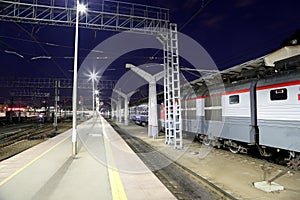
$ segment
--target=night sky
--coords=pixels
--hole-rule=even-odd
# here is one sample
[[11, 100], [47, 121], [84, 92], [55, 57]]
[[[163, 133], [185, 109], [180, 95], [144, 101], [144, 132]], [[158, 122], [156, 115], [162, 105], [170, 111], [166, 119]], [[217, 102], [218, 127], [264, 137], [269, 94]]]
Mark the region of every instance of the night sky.
[[[187, 35], [197, 41], [208, 53], [212, 58], [220, 70], [228, 68], [235, 65], [264, 55], [280, 48], [282, 41], [290, 36], [300, 28], [300, 1], [296, 0], [279, 1], [263, 0], [229, 0], [225, 1], [217, 0], [189, 0], [185, 1], [179, 0], [154, 0], [150, 1], [142, 0], [129, 0], [125, 2], [130, 2], [162, 7], [170, 9], [170, 21], [178, 24], [179, 31]], [[13, 76], [20, 77], [72, 78], [74, 35], [74, 27], [63, 27], [16, 23], [0, 21], [0, 41], [1, 77]], [[80, 29], [79, 52], [79, 62], [81, 63], [91, 50], [105, 39], [117, 33], [115, 32]], [[137, 64], [141, 64], [154, 61], [149, 58], [156, 52], [150, 50], [145, 53], [138, 52], [125, 55], [120, 58], [110, 66], [112, 70], [106, 74], [107, 79], [115, 79], [118, 72], [120, 74], [125, 72], [124, 64], [133, 60]], [[98, 56], [103, 57], [113, 57], [115, 52], [103, 52]], [[89, 6], [98, 5], [96, 2], [101, 0], [89, 0]], [[158, 54], [157, 59], [159, 63], [162, 55]], [[34, 59], [39, 56], [44, 56], [44, 59]], [[17, 52], [20, 56], [8, 52]], [[52, 57], [48, 60], [46, 57]]]

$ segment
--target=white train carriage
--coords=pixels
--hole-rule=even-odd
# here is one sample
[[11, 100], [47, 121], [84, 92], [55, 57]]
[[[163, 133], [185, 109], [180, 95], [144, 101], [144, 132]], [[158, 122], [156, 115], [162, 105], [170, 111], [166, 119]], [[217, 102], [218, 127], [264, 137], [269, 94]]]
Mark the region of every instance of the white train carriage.
[[199, 93], [195, 94], [195, 91], [194, 91], [189, 88], [185, 88], [185, 92], [183, 100], [181, 102], [182, 122], [182, 130], [193, 133], [204, 133], [204, 94], [207, 90], [205, 88], [201, 88], [203, 89], [196, 91]]
[[257, 86], [257, 113], [259, 133], [259, 144], [270, 147], [292, 151], [300, 152], [300, 71], [297, 72], [289, 73], [271, 78], [258, 81]]
[[[292, 57], [290, 52], [282, 58], [282, 49], [275, 53], [281, 55], [274, 60], [274, 53], [265, 57], [258, 59], [256, 63], [258, 67], [263, 63], [270, 63], [270, 56], [273, 58], [271, 69], [272, 73], [266, 75], [262, 78], [259, 70], [252, 67], [246, 69], [247, 73], [255, 76], [248, 78], [244, 77], [240, 80], [222, 85], [218, 85], [208, 88], [199, 88], [198, 96], [193, 95], [194, 92], [186, 93], [182, 101], [182, 127], [184, 131], [198, 134], [199, 139], [205, 144], [212, 144], [216, 146], [227, 146], [233, 153], [241, 152], [246, 152], [249, 147], [257, 146], [263, 156], [268, 156], [277, 151], [284, 150], [289, 151], [291, 156], [300, 152], [300, 71], [299, 69], [300, 61], [299, 51], [294, 50]], [[268, 71], [268, 66], [263, 69]], [[247, 65], [243, 63], [243, 68]]]
[[252, 145], [256, 144], [257, 127], [255, 115], [252, 111], [255, 104], [253, 104], [255, 96], [255, 88], [256, 82], [249, 81], [241, 84], [229, 84], [225, 85], [225, 89], [223, 86], [212, 88], [210, 88], [209, 95], [198, 96], [196, 99], [197, 126], [197, 130], [192, 130], [187, 127], [183, 130], [194, 132], [199, 134], [198, 137], [202, 140], [204, 144], [208, 145], [213, 142], [213, 145], [222, 146], [220, 145], [228, 146], [231, 151], [235, 153], [241, 151], [247, 151], [243, 144]]
[[234, 148], [230, 148], [239, 146], [236, 141], [254, 145], [256, 141], [257, 127], [255, 114], [253, 111], [255, 108], [255, 88], [256, 82], [247, 82], [242, 84], [226, 86], [226, 90], [222, 95], [222, 117], [223, 127], [220, 136], [222, 138], [230, 140], [228, 144], [229, 148], [234, 151]]
[[196, 105], [196, 99], [198, 98], [188, 98], [190, 99], [182, 100], [181, 104], [182, 112], [182, 129], [189, 132], [193, 132], [195, 133], [199, 131], [199, 121], [201, 120], [197, 120], [197, 119], [196, 111], [197, 113]]

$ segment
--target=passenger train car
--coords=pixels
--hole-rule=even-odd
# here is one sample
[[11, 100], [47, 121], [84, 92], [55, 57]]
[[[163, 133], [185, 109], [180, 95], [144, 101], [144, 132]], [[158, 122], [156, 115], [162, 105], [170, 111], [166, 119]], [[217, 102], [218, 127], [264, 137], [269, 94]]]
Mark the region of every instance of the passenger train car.
[[[259, 74], [257, 68], [250, 66], [246, 71], [255, 73], [253, 77], [245, 77], [219, 85], [208, 88], [204, 84], [195, 91], [197, 93], [186, 94], [182, 100], [182, 123], [183, 131], [196, 134], [199, 139], [205, 144], [208, 145], [228, 147], [233, 153], [244, 152], [253, 147], [258, 148], [262, 156], [270, 156], [283, 151], [290, 157], [294, 157], [300, 154], [300, 49], [299, 45], [294, 52], [294, 56], [288, 58], [285, 56], [281, 61], [282, 52], [275, 52], [276, 56], [274, 66], [264, 66], [265, 73], [263, 76]], [[265, 65], [269, 58], [275, 54], [272, 54], [261, 59]], [[272, 71], [272, 73], [267, 72], [267, 70]]]
[[143, 104], [139, 105], [130, 107], [129, 114], [130, 119], [135, 122], [135, 123], [139, 125], [146, 126], [148, 123], [148, 105], [146, 104]]
[[[182, 130], [188, 134], [192, 134], [204, 144], [219, 147], [228, 148], [231, 152], [236, 153], [240, 152], [246, 153], [251, 149], [257, 149], [262, 156], [267, 157], [279, 155], [283, 155], [292, 160], [298, 159], [297, 165], [300, 166], [300, 45], [291, 47], [285, 47], [273, 53], [237, 66], [221, 72], [222, 84], [212, 84], [208, 87], [206, 79], [214, 79], [214, 77], [204, 77], [191, 83], [188, 90], [184, 85], [181, 89], [181, 96]], [[131, 119], [139, 122], [137, 110], [144, 111], [143, 116], [147, 115], [146, 109], [147, 105], [131, 107]], [[159, 120], [163, 129], [165, 120], [164, 111], [164, 105], [161, 105]]]

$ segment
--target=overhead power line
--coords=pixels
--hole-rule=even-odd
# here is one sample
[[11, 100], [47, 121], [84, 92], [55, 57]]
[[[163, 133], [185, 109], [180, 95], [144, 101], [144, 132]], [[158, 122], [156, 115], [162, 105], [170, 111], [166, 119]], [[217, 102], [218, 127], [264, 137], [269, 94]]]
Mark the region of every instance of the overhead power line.
[[180, 31], [186, 27], [190, 22], [191, 24], [191, 21], [193, 21], [195, 17], [199, 15], [213, 0], [208, 0], [206, 3], [205, 0], [202, 0], [202, 4], [200, 8], [187, 20], [184, 24], [179, 27], [179, 31]]

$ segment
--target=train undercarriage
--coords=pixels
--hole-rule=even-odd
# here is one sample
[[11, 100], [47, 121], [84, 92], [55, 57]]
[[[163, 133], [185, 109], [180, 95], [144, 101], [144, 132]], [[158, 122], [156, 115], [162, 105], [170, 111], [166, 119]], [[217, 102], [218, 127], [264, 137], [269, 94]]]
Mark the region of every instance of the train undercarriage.
[[245, 154], [254, 155], [271, 161], [280, 164], [284, 164], [288, 166], [288, 168], [295, 170], [300, 170], [300, 153], [298, 152], [279, 149], [263, 146], [256, 143], [254, 144], [249, 144], [232, 140], [220, 138], [210, 138], [206, 135], [202, 134], [197, 134], [194, 140], [199, 142], [204, 145], [208, 146], [212, 146], [216, 148], [220, 148], [229, 150], [231, 153], [236, 154], [240, 153]]

